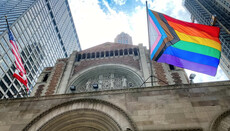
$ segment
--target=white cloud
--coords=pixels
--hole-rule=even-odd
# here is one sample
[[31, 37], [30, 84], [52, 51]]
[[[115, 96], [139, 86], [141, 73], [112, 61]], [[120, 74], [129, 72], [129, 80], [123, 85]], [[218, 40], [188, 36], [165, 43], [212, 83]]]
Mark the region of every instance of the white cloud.
[[127, 0], [114, 0], [115, 3], [119, 5], [124, 5], [125, 4]]
[[223, 81], [228, 80], [227, 76], [224, 74], [223, 70], [219, 67], [218, 67], [216, 76], [215, 77], [211, 76], [196, 72], [188, 70], [186, 70], [186, 72], [188, 76], [192, 73], [196, 74], [196, 76], [194, 80], [195, 83], [205, 82], [218, 81]]
[[[146, 10], [145, 6], [142, 6], [135, 7], [131, 14], [126, 14], [123, 12], [114, 10], [109, 6], [108, 2], [104, 0], [102, 1], [106, 8], [109, 11], [105, 13], [101, 8], [97, 0], [69, 0], [69, 3], [76, 28], [79, 38], [81, 46], [83, 50], [97, 45], [106, 42], [113, 42], [115, 37], [122, 32], [126, 32], [132, 36], [134, 45], [141, 43], [148, 48], [147, 20], [146, 15]], [[182, 5], [182, 0], [156, 0], [152, 1], [148, 1], [148, 8], [166, 14], [181, 20], [190, 21], [190, 15], [187, 11]], [[202, 74], [198, 73], [194, 80], [196, 82], [224, 80], [228, 80], [227, 79], [222, 70], [218, 67], [218, 72], [216, 77], [212, 77]], [[145, 5], [145, 0], [140, 0], [144, 5]], [[186, 71], [188, 75], [193, 71]], [[119, 4], [122, 4], [121, 0]]]
[[85, 49], [106, 42], [113, 42], [115, 37], [120, 33], [123, 31], [129, 33], [131, 33], [130, 25], [129, 21], [130, 17], [126, 14], [122, 12], [118, 12], [118, 13], [110, 8], [107, 2], [103, 1], [109, 11], [109, 13], [107, 13], [103, 12], [103, 11], [98, 4], [98, 1], [92, 0], [88, 1], [80, 0], [74, 1], [76, 0], [70, 0], [69, 2], [76, 28], [80, 41], [82, 49]]

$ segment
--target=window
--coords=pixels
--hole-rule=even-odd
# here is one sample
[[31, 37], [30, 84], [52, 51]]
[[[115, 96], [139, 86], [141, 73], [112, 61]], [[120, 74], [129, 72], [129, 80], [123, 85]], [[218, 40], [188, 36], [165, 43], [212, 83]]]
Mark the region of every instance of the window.
[[4, 60], [0, 60], [0, 64], [3, 70], [7, 71], [8, 70], [8, 66], [5, 64]]
[[99, 58], [100, 57], [100, 53], [98, 52], [96, 52], [96, 58]]
[[136, 48], [134, 48], [134, 55], [137, 56], [138, 56], [138, 49]]
[[2, 54], [2, 57], [5, 52], [2, 46], [1, 45], [0, 43], [0, 57]]
[[86, 55], [85, 52], [82, 57], [82, 59], [85, 59]]
[[13, 86], [15, 85], [13, 85], [12, 84], [11, 89], [15, 95], [18, 93], [17, 89]]
[[110, 56], [113, 56], [114, 55], [113, 51], [110, 51]]
[[6, 74], [3, 78], [8, 85], [12, 84], [11, 83], [11, 82], [7, 75]]
[[81, 54], [78, 54], [77, 59], [77, 61], [80, 61], [81, 59]]
[[9, 47], [4, 38], [3, 39], [2, 37], [1, 42], [3, 46], [3, 49], [4, 47], [7, 52], [9, 48]]
[[6, 91], [7, 90], [7, 86], [5, 85], [3, 81], [0, 81], [0, 84], [3, 90]]
[[92, 53], [92, 58], [95, 58], [95, 53]]
[[12, 63], [8, 56], [7, 55], [6, 53], [3, 58], [4, 59], [7, 64], [8, 62], [8, 65], [11, 65]]
[[121, 53], [118, 55], [123, 55], [123, 50], [121, 49], [119, 52]]
[[104, 52], [101, 52], [101, 57], [104, 57]]
[[8, 90], [7, 94], [9, 98], [14, 98], [11, 92]]
[[115, 50], [115, 56], [118, 56], [118, 50]]
[[0, 67], [0, 78], [2, 78], [4, 74], [4, 72]]
[[109, 55], [109, 51], [106, 51], [106, 57], [110, 56]]
[[0, 100], [2, 98], [3, 94], [0, 90]]
[[14, 79], [13, 74], [11, 71], [12, 70], [8, 70], [7, 74], [8, 74], [12, 81]]
[[173, 65], [169, 64], [170, 71], [171, 70], [175, 70], [175, 67]]
[[47, 82], [49, 75], [50, 74], [45, 74], [45, 76], [43, 78], [42, 82]]
[[133, 51], [130, 47], [129, 52], [129, 54], [133, 54]]
[[124, 55], [128, 55], [128, 50], [126, 48], [124, 51]]
[[90, 59], [90, 53], [87, 54], [87, 59]]

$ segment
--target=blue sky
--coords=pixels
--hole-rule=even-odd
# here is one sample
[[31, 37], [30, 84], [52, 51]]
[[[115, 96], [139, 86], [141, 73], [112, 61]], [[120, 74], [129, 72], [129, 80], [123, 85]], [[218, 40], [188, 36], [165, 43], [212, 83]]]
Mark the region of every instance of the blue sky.
[[[123, 32], [127, 33], [132, 36], [134, 45], [141, 43], [148, 48], [148, 40], [146, 15], [145, 0], [69, 0], [69, 3], [74, 21], [78, 35], [80, 40], [81, 46], [83, 50], [97, 45], [106, 42], [113, 42], [115, 37], [120, 33]], [[190, 22], [190, 15], [188, 11], [184, 8], [183, 4], [183, 0], [148, 0], [148, 8], [168, 15], [175, 18], [189, 22]], [[206, 75], [186, 70], [187, 74], [195, 73], [196, 75], [194, 82], [203, 82], [216, 81], [227, 80], [227, 78], [223, 72], [219, 67], [216, 77], [213, 77]]]

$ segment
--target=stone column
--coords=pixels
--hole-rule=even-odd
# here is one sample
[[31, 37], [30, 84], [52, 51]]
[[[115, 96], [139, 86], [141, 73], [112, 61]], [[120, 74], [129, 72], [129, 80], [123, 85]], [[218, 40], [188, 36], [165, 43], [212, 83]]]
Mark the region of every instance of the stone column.
[[63, 94], [65, 93], [67, 88], [69, 88], [68, 85], [68, 83], [71, 73], [75, 60], [77, 53], [77, 51], [74, 51], [71, 55], [68, 60], [68, 63], [67, 63], [65, 71], [62, 77], [61, 81], [57, 90], [57, 94]]
[[144, 81], [148, 79], [148, 82], [144, 85], [148, 86], [152, 86], [151, 85], [150, 81], [151, 83], [151, 78], [147, 79], [149, 78], [148, 77], [150, 76], [150, 72], [149, 67], [150, 67], [147, 58], [146, 60], [147, 56], [146, 58], [146, 53], [147, 49], [143, 47], [143, 44], [139, 44], [138, 47], [139, 45], [140, 60], [140, 66], [143, 74], [144, 80]]

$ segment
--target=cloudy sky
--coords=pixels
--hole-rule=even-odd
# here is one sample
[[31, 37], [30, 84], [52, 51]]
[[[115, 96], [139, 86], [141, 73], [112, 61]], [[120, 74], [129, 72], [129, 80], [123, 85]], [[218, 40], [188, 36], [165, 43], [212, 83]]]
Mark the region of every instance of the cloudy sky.
[[[146, 10], [145, 0], [69, 0], [69, 3], [74, 21], [79, 38], [81, 46], [83, 50], [105, 42], [113, 42], [115, 37], [122, 32], [128, 33], [132, 37], [134, 46], [141, 43], [148, 48], [148, 42]], [[175, 18], [189, 22], [190, 22], [190, 15], [188, 11], [184, 8], [182, 0], [148, 0], [148, 8], [168, 15]], [[187, 74], [195, 73], [196, 75], [194, 82], [203, 82], [216, 81], [227, 80], [227, 78], [219, 67], [216, 77], [213, 77], [195, 72], [187, 71], [186, 70]]]

